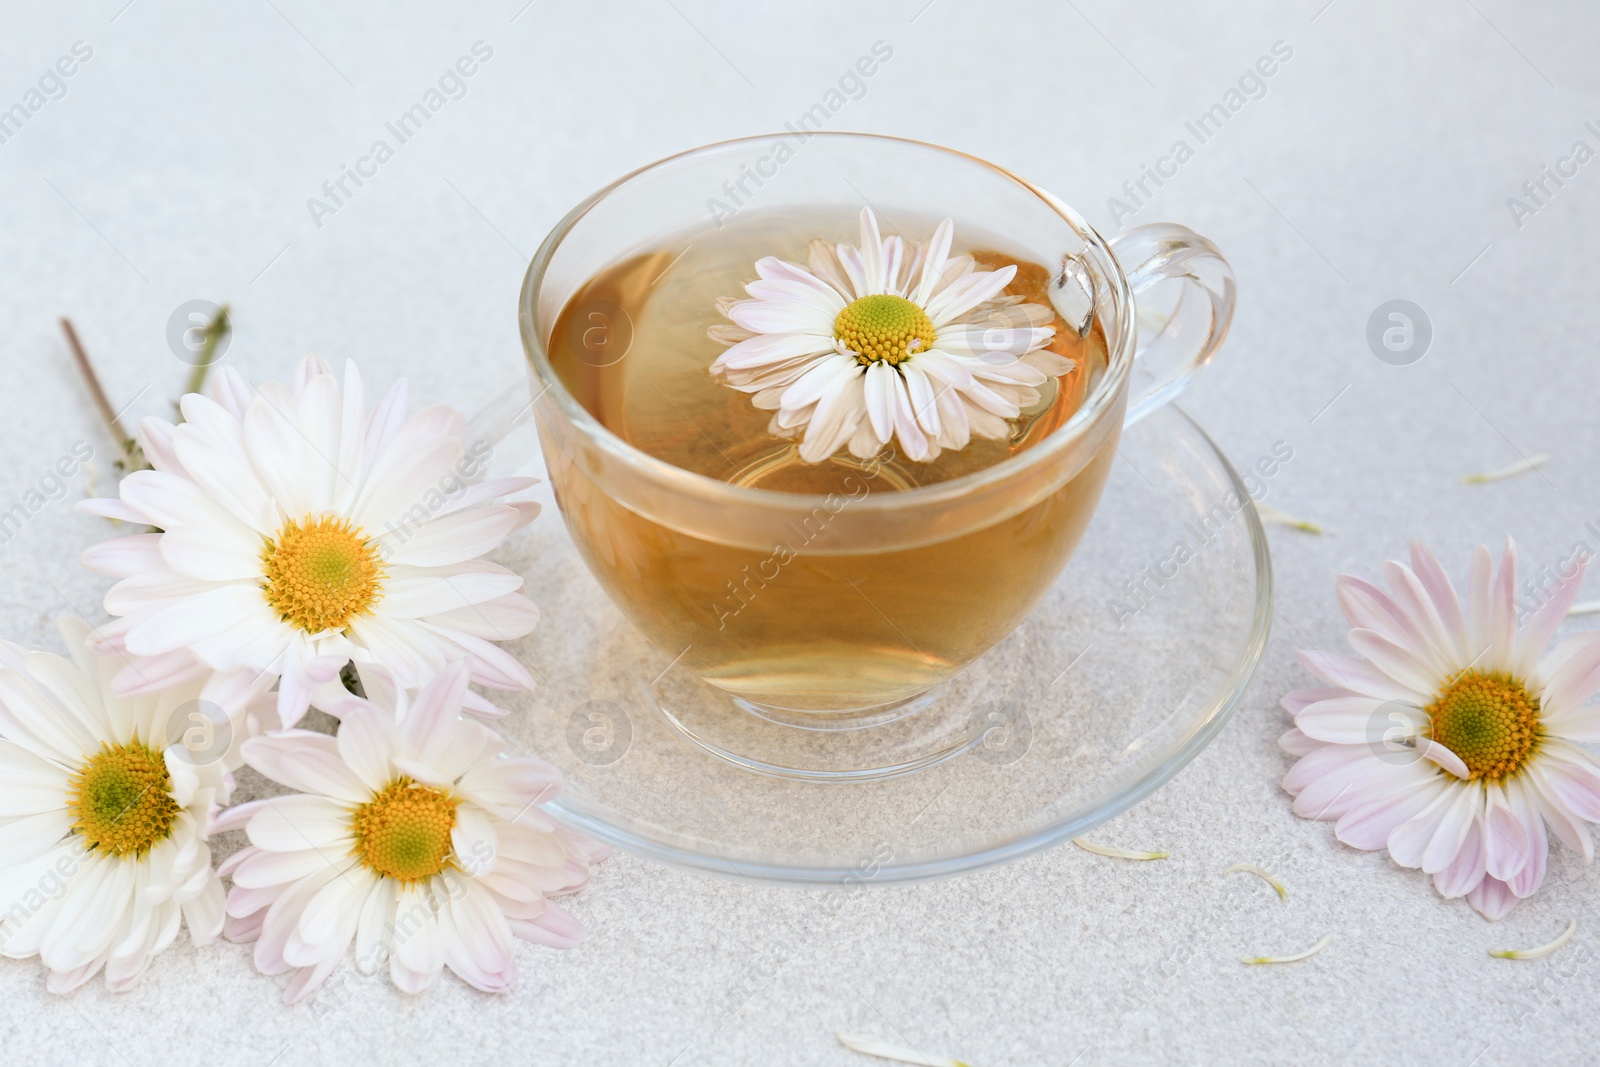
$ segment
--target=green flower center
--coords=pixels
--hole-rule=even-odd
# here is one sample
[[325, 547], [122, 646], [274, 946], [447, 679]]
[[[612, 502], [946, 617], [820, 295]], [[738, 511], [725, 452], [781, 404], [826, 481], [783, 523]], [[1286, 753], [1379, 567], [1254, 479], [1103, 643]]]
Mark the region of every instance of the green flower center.
[[1470, 770], [1469, 779], [1502, 779], [1512, 776], [1525, 766], [1534, 750], [1541, 731], [1538, 698], [1528, 693], [1522, 682], [1509, 675], [1466, 670], [1456, 677], [1425, 710], [1431, 718], [1430, 737], [1457, 755]]
[[881, 361], [896, 365], [933, 346], [936, 336], [931, 321], [922, 308], [906, 298], [890, 294], [876, 294], [858, 298], [846, 306], [836, 317], [834, 330], [837, 340], [863, 364]]
[[113, 746], [106, 743], [69, 779], [68, 810], [74, 819], [72, 830], [84, 839], [87, 848], [118, 856], [143, 857], [153, 845], [167, 838], [181, 809], [170, 794], [171, 782], [162, 755], [135, 738], [129, 744]]
[[460, 800], [444, 791], [418, 784], [408, 777], [397, 778], [352, 814], [353, 854], [373, 872], [408, 884], [426, 880], [444, 871], [452, 850], [451, 834], [456, 821], [456, 809]]
[[287, 521], [276, 540], [266, 540], [262, 553], [265, 598], [283, 619], [311, 634], [343, 629], [351, 618], [366, 613], [380, 596], [385, 572], [374, 543], [365, 538], [362, 531], [345, 519], [327, 516], [303, 522]]

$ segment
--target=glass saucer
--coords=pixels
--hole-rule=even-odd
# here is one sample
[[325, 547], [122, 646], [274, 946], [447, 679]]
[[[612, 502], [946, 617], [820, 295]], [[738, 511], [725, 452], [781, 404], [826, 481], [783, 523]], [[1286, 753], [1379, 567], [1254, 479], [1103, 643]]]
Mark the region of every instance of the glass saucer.
[[536, 691], [500, 700], [512, 713], [497, 725], [516, 751], [535, 753], [561, 767], [569, 784], [551, 812], [621, 850], [705, 872], [781, 884], [817, 885], [914, 881], [1012, 860], [1080, 835], [1139, 801], [1172, 777], [1210, 741], [1237, 706], [1263, 654], [1272, 606], [1268, 546], [1245, 487], [1213, 442], [1185, 413], [1169, 405], [1127, 429], [1103, 499], [1074, 558], [1021, 627], [995, 648], [925, 697], [872, 717], [784, 716], [761, 711], [697, 680], [635, 631], [590, 577], [545, 491], [546, 512], [505, 562], [522, 572], [543, 616], [533, 635], [508, 645], [539, 679]]

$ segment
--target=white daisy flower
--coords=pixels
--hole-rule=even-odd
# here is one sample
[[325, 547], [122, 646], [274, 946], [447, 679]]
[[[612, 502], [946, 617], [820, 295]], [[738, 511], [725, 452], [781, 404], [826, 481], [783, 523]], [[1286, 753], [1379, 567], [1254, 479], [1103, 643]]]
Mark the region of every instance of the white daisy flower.
[[538, 806], [560, 790], [557, 769], [535, 758], [500, 758], [505, 741], [482, 724], [459, 717], [469, 679], [464, 664], [450, 667], [393, 711], [369, 704], [345, 707], [337, 737], [297, 729], [253, 739], [245, 745], [245, 760], [264, 775], [301, 793], [243, 804], [224, 813], [218, 828], [245, 828], [251, 844], [225, 861], [220, 871], [234, 882], [227, 900], [229, 938], [256, 941], [255, 963], [267, 975], [298, 971], [283, 995], [293, 1003], [320, 987], [354, 944], [357, 967], [369, 975], [385, 964], [394, 983], [408, 994], [432, 989], [446, 966], [478, 990], [508, 990], [515, 977], [514, 937], [553, 947], [571, 947], [585, 936], [581, 925], [549, 899], [584, 886], [591, 865], [610, 851], [551, 819]]
[[858, 458], [869, 458], [894, 439], [910, 460], [931, 462], [944, 448], [963, 449], [972, 436], [1005, 440], [1022, 411], [1040, 401], [1039, 386], [1072, 369], [1072, 362], [1044, 349], [1053, 337], [1054, 310], [1002, 295], [1017, 267], [979, 272], [971, 255], [950, 256], [954, 226], [948, 218], [937, 227], [926, 247], [908, 244], [896, 235], [883, 239], [871, 208], [861, 211], [861, 246], [811, 242], [807, 268], [769, 256], [754, 264], [759, 279], [745, 286], [751, 300], [724, 301], [720, 308], [734, 325], [712, 327], [712, 338], [731, 345], [711, 366], [711, 373], [730, 387], [752, 394], [755, 407], [775, 411], [770, 432], [802, 441], [799, 454], [807, 462], [822, 462], [843, 446]]
[[1600, 632], [1579, 634], [1544, 652], [1581, 584], [1582, 570], [1565, 582], [1517, 628], [1515, 548], [1509, 541], [1498, 574], [1487, 549], [1479, 545], [1472, 557], [1465, 608], [1434, 555], [1420, 543], [1412, 545], [1411, 567], [1392, 561], [1385, 566], [1389, 592], [1360, 578], [1340, 576], [1337, 595], [1352, 628], [1348, 637], [1359, 658], [1301, 650], [1300, 661], [1328, 687], [1293, 691], [1281, 701], [1297, 722], [1280, 744], [1299, 759], [1283, 781], [1300, 816], [1336, 822], [1338, 840], [1365, 850], [1387, 849], [1395, 862], [1431, 874], [1444, 897], [1464, 896], [1486, 917], [1497, 920], [1541, 885], [1547, 866], [1547, 829], [1590, 862], [1594, 846], [1586, 821], [1600, 820], [1600, 763], [1578, 743], [1600, 741], [1600, 706], [1586, 703], [1600, 685]]
[[[72, 659], [0, 641], [0, 952], [14, 958], [39, 957], [49, 971], [48, 987], [56, 992], [70, 992], [104, 969], [109, 989], [124, 992], [136, 983], [152, 959], [170, 945], [185, 922], [196, 945], [208, 943], [222, 931], [224, 895], [206, 843], [215, 811], [226, 801], [234, 785], [223, 758], [199, 759], [168, 739], [183, 727], [204, 690], [193, 682], [146, 695], [120, 696], [111, 684], [121, 662], [91, 652], [89, 627], [73, 620], [61, 625]], [[228, 706], [241, 730], [252, 705], [248, 694]]]
[[189, 394], [182, 399], [183, 424], [148, 418], [140, 424], [139, 441], [154, 469], [131, 474], [120, 484], [120, 499], [86, 501], [85, 510], [157, 530], [109, 541], [84, 554], [87, 567], [120, 579], [107, 594], [104, 607], [117, 619], [105, 630], [110, 647], [135, 659], [118, 679], [127, 692], [143, 691], [209, 670], [279, 678], [279, 710], [284, 726], [293, 726], [305, 712], [313, 689], [336, 678], [345, 663], [376, 664], [405, 686], [420, 685], [452, 661], [468, 661], [474, 682], [499, 690], [530, 687], [533, 679], [515, 658], [491, 642], [526, 636], [538, 621], [517, 574], [478, 558], [534, 517], [538, 505], [504, 500], [535, 480], [508, 477], [466, 485], [462, 416], [445, 406], [429, 406], [407, 419], [407, 387], [398, 381], [368, 413], [356, 365], [347, 363], [342, 388], [321, 358], [307, 357], [287, 385], [272, 382], [253, 389], [231, 368], [218, 373], [211, 397]]

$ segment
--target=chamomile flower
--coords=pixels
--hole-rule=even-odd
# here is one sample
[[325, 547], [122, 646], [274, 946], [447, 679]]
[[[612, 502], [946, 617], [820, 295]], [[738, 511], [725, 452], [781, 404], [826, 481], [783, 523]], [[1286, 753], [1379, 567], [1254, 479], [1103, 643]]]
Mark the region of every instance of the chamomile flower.
[[755, 262], [758, 279], [745, 286], [750, 299], [722, 302], [722, 311], [733, 325], [712, 327], [712, 338], [731, 346], [711, 365], [711, 373], [730, 387], [751, 394], [755, 407], [776, 411], [768, 427], [775, 435], [801, 439], [800, 456], [807, 462], [821, 462], [845, 446], [857, 458], [869, 458], [895, 439], [902, 454], [915, 461], [933, 461], [943, 449], [963, 449], [973, 436], [1001, 440], [1011, 435], [1010, 421], [1041, 400], [1040, 386], [1071, 369], [1072, 362], [1044, 349], [1053, 337], [1054, 310], [1003, 293], [1018, 268], [979, 271], [972, 255], [950, 256], [954, 226], [948, 218], [937, 227], [926, 246], [908, 245], [900, 236], [881, 237], [876, 216], [869, 207], [861, 212], [861, 245], [811, 243], [806, 267], [769, 256]]
[[266, 974], [296, 973], [283, 994], [288, 1002], [304, 998], [322, 984], [353, 947], [357, 967], [369, 975], [386, 966], [395, 985], [410, 994], [432, 989], [446, 967], [479, 990], [508, 990], [516, 976], [515, 938], [553, 947], [571, 947], [584, 937], [582, 926], [551, 899], [585, 885], [591, 866], [608, 850], [549, 818], [538, 806], [560, 790], [559, 771], [536, 758], [503, 758], [504, 741], [486, 726], [460, 717], [468, 681], [466, 666], [456, 663], [411, 696], [398, 690], [398, 709], [345, 703], [337, 737], [297, 729], [252, 739], [244, 748], [249, 765], [298, 793], [244, 804], [226, 812], [218, 826], [245, 829], [251, 844], [227, 860], [220, 870], [234, 882], [227, 900], [229, 938], [255, 941], [255, 964]]
[[1428, 872], [1444, 897], [1464, 896], [1487, 918], [1498, 919], [1541, 886], [1547, 868], [1548, 830], [1590, 862], [1594, 847], [1587, 821], [1600, 820], [1600, 763], [1581, 743], [1600, 741], [1600, 706], [1587, 703], [1600, 684], [1600, 632], [1578, 634], [1545, 651], [1581, 584], [1582, 567], [1517, 626], [1515, 548], [1509, 542], [1497, 574], [1488, 550], [1480, 545], [1472, 556], [1466, 605], [1462, 604], [1436, 557], [1421, 543], [1412, 546], [1411, 565], [1387, 563], [1388, 590], [1356, 577], [1338, 579], [1338, 598], [1352, 628], [1348, 637], [1359, 658], [1302, 650], [1299, 659], [1326, 687], [1293, 691], [1282, 699], [1297, 724], [1280, 742], [1298, 760], [1283, 782], [1301, 816], [1335, 822], [1338, 839], [1359, 849], [1387, 849], [1396, 863]]
[[[189, 726], [207, 690], [195, 681], [148, 694], [121, 696], [111, 684], [121, 661], [91, 651], [89, 627], [73, 619], [60, 627], [72, 658], [0, 641], [0, 953], [15, 958], [39, 958], [48, 970], [48, 987], [57, 993], [73, 990], [103, 970], [111, 991], [129, 990], [186, 923], [195, 944], [206, 944], [222, 931], [224, 894], [206, 843], [214, 815], [232, 791], [227, 739], [192, 751], [172, 741]], [[245, 731], [256, 708], [255, 692], [235, 690], [216, 729]]]
[[417, 687], [455, 660], [470, 663], [473, 681], [498, 690], [528, 687], [533, 679], [517, 660], [492, 642], [525, 636], [538, 620], [516, 574], [479, 558], [534, 517], [538, 506], [504, 499], [533, 481], [509, 477], [466, 484], [462, 416], [439, 404], [407, 417], [407, 385], [397, 382], [369, 412], [355, 364], [347, 364], [342, 385], [322, 360], [308, 356], [286, 384], [271, 382], [253, 388], [231, 368], [219, 372], [210, 397], [190, 393], [180, 402], [184, 421], [176, 426], [152, 417], [141, 422], [138, 439], [153, 468], [124, 478], [119, 498], [84, 502], [86, 510], [156, 530], [104, 542], [84, 555], [86, 566], [119, 579], [106, 596], [105, 607], [117, 619], [105, 629], [108, 646], [134, 661], [117, 679], [127, 692], [139, 692], [208, 671], [279, 678], [279, 711], [285, 727], [304, 715], [313, 689], [334, 679], [347, 662], [379, 665], [403, 686]]

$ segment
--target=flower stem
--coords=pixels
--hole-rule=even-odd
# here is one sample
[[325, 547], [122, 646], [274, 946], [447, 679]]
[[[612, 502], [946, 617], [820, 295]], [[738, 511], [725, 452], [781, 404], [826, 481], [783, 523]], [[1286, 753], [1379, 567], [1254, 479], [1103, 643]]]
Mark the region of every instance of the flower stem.
[[124, 428], [116, 411], [112, 406], [70, 319], [62, 317], [60, 322], [81, 375], [104, 422], [121, 453], [121, 462], [129, 470], [144, 466], [136, 441]]
[[231, 331], [230, 310], [228, 304], [222, 304], [204, 330], [204, 337], [198, 360], [191, 374], [184, 390], [185, 394], [200, 392], [216, 355], [218, 347]]

